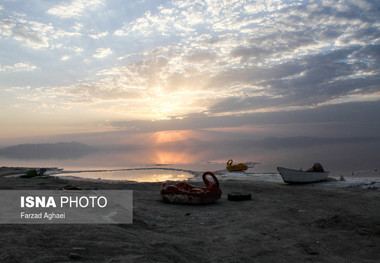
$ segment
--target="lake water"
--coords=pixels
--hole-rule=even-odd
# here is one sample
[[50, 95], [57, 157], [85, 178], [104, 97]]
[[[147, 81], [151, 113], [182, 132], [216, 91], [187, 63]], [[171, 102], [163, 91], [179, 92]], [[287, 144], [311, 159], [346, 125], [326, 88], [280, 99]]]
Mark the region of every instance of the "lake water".
[[[258, 163], [243, 176], [268, 180], [279, 180], [269, 175], [277, 174], [276, 167], [280, 166], [297, 169], [308, 169], [316, 162], [321, 163], [326, 170], [330, 171], [330, 176], [338, 179], [341, 174], [345, 177], [360, 176], [378, 177], [378, 172], [374, 172], [380, 165], [380, 142], [374, 142], [363, 143], [326, 144], [307, 147], [246, 147], [239, 145], [239, 147], [217, 147], [204, 149], [200, 148], [167, 149], [151, 148], [128, 150], [99, 150], [93, 153], [73, 158], [69, 156], [57, 158], [53, 156], [44, 159], [26, 158], [20, 159], [0, 157], [0, 166], [37, 167], [55, 167], [62, 168], [66, 173], [72, 171], [67, 175], [98, 179], [148, 181], [182, 180], [200, 174], [205, 171], [220, 171], [224, 169], [228, 159], [233, 159], [235, 163], [242, 162]], [[360, 175], [359, 171], [367, 171]]]

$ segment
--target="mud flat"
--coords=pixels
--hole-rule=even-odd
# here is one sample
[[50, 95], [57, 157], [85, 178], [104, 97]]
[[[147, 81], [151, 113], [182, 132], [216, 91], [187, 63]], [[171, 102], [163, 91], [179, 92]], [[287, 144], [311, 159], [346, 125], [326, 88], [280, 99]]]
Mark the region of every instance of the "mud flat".
[[[69, 184], [84, 189], [126, 189], [133, 190], [134, 216], [134, 224], [116, 225], [0, 225], [0, 259], [4, 262], [95, 262], [262, 262], [378, 262], [380, 247], [380, 194], [378, 189], [314, 187], [306, 185], [288, 185], [274, 182], [231, 180], [224, 180], [219, 183], [223, 193], [222, 197], [217, 203], [205, 206], [168, 204], [160, 201], [159, 191], [161, 183], [117, 183], [78, 181], [69, 181], [53, 177], [49, 178], [28, 178], [4, 177], [25, 172], [28, 168], [13, 168], [1, 167], [0, 172], [0, 190], [19, 189], [57, 189]], [[252, 194], [252, 201], [227, 201], [228, 192], [246, 192]]]

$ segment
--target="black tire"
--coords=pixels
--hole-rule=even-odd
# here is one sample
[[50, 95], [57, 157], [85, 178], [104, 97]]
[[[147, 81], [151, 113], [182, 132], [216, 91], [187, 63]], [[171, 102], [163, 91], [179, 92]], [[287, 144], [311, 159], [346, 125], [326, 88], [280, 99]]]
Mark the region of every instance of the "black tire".
[[229, 193], [228, 196], [228, 200], [232, 201], [236, 201], [251, 200], [251, 194], [247, 193], [233, 192], [234, 193]]

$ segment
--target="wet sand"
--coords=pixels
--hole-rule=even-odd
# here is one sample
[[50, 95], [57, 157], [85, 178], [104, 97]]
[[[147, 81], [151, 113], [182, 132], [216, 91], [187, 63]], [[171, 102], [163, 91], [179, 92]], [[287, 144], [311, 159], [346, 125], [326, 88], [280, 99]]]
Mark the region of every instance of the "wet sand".
[[[380, 240], [380, 192], [372, 189], [362, 189], [354, 187], [341, 189], [325, 187], [321, 188], [304, 185], [289, 185], [278, 183], [229, 180], [220, 182], [220, 186], [223, 192], [222, 198], [215, 204], [200, 206], [166, 204], [160, 201], [159, 191], [161, 183], [116, 183], [75, 181], [71, 182], [55, 178], [7, 178], [3, 176], [24, 172], [26, 168], [11, 168], [1, 167], [0, 172], [0, 189], [57, 189], [68, 184], [73, 184], [81, 188], [104, 189], [133, 189], [134, 215], [134, 224], [127, 225], [0, 225], [0, 258], [2, 262], [180, 262], [375, 262], [379, 262]], [[227, 192], [251, 192], [253, 200], [236, 202], [227, 200]]]

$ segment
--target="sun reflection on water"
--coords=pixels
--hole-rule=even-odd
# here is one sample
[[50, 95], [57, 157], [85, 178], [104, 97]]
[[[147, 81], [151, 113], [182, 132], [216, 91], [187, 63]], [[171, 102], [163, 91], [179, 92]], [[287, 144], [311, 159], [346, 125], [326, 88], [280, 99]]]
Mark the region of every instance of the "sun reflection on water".
[[192, 131], [188, 130], [175, 130], [171, 131], [162, 131], [156, 132], [151, 135], [151, 139], [152, 139], [154, 144], [157, 145], [165, 143], [179, 141], [183, 141], [189, 139], [191, 136], [192, 138]]
[[193, 175], [189, 173], [182, 171], [162, 169], [156, 168], [158, 169], [139, 169], [119, 170], [97, 171], [74, 172], [70, 173], [63, 173], [56, 176], [63, 177], [73, 177], [77, 179], [102, 180], [127, 181], [144, 182], [162, 182], [170, 180], [171, 181], [181, 181], [189, 179], [193, 177]]
[[196, 161], [197, 160], [196, 156], [185, 152], [163, 150], [157, 149], [150, 154], [152, 154], [150, 158], [151, 162], [155, 164], [177, 164], [192, 163]]

